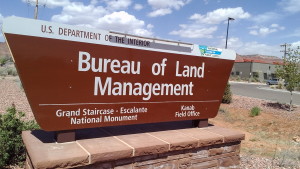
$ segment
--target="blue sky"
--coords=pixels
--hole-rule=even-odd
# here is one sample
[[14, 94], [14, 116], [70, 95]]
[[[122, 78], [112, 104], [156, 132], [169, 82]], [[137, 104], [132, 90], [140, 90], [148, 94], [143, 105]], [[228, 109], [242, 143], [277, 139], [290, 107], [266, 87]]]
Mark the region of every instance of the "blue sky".
[[[295, 46], [300, 46], [300, 0], [134, 0], [45, 0], [39, 0], [39, 12], [38, 19], [43, 20], [67, 24], [76, 25], [100, 29], [112, 30], [145, 36], [186, 42], [224, 48], [226, 35], [227, 20], [228, 16], [236, 19], [230, 22], [228, 48], [233, 49], [240, 54], [257, 54], [277, 56], [282, 57], [280, 44], [286, 43], [290, 43]], [[35, 0], [0, 0], [0, 25], [5, 17], [16, 16], [28, 18], [34, 18], [34, 10]], [[4, 41], [2, 34], [0, 34], [0, 41]]]

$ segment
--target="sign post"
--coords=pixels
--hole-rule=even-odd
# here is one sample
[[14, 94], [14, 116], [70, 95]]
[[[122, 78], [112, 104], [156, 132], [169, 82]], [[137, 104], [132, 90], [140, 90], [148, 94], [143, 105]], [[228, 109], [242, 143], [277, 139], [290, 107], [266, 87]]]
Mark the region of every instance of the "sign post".
[[221, 101], [236, 55], [234, 51], [186, 43], [154, 39], [101, 30], [97, 30], [36, 20], [14, 17], [4, 18], [3, 27], [3, 32], [12, 54], [27, 97], [35, 117], [41, 128], [47, 131], [59, 131], [98, 127], [148, 123], [188, 120], [200, 120], [200, 125], [207, 124], [207, 119], [216, 117]]

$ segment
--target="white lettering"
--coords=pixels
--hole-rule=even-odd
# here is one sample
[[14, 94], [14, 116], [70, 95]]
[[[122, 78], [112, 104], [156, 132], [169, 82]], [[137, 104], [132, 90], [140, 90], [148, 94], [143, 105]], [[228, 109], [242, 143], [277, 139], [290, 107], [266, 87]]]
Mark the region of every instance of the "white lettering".
[[[88, 71], [90, 68], [90, 63], [88, 62], [90, 59], [90, 54], [87, 52], [85, 52], [79, 51], [79, 58], [78, 67], [78, 71]], [[85, 66], [87, 67], [83, 68], [83, 64], [87, 65]], [[83, 56], [86, 56], [86, 59], [83, 59]]]
[[199, 67], [195, 66], [189, 66], [185, 65], [184, 64], [183, 69], [181, 73], [179, 72], [180, 68], [179, 64], [180, 64], [178, 60], [176, 63], [176, 74], [174, 74], [178, 77], [193, 77], [204, 78], [204, 72], [205, 64], [206, 63], [202, 62], [202, 66]]
[[126, 60], [120, 61], [116, 59], [111, 60], [111, 59], [96, 58], [92, 57], [91, 56], [88, 52], [79, 51], [78, 71], [87, 71], [91, 70], [93, 72], [101, 72], [106, 73], [110, 70], [112, 73], [116, 73], [129, 74], [140, 74], [140, 66], [141, 66], [140, 62], [130, 61]]
[[108, 86], [108, 95], [111, 95], [111, 85], [112, 81], [111, 77], [107, 77], [105, 83], [104, 88], [101, 81], [101, 77], [95, 77], [94, 92], [95, 97], [97, 94], [98, 96], [98, 87], [100, 90], [101, 95], [105, 95], [105, 91], [106, 92]]
[[153, 94], [154, 96], [163, 95], [173, 95], [177, 96], [184, 95], [193, 95], [193, 90], [192, 90], [194, 86], [193, 81], [188, 84], [177, 84], [155, 83], [143, 83], [119, 82], [114, 82], [112, 81], [112, 77], [107, 77], [104, 83], [102, 82], [101, 77], [95, 77], [94, 90], [94, 94], [95, 96], [99, 94], [104, 95], [111, 95], [115, 96], [126, 95], [143, 96], [142, 99], [145, 100], [150, 100]]

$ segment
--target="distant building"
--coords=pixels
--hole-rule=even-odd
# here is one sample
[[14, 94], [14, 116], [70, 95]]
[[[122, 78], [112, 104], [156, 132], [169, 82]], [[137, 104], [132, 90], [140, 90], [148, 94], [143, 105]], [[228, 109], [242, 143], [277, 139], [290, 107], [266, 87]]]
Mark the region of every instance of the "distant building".
[[237, 55], [231, 74], [232, 77], [239, 77], [242, 79], [248, 80], [249, 78], [254, 79], [258, 81], [263, 82], [272, 78], [275, 78], [276, 66], [282, 65], [283, 62], [282, 59], [275, 57], [266, 56], [260, 55], [247, 55], [243, 56], [241, 55]]

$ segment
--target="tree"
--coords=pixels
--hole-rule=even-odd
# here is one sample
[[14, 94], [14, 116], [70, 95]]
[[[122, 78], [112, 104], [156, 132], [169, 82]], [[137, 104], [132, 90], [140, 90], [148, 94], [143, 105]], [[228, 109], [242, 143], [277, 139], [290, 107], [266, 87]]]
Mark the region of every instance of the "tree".
[[285, 80], [286, 88], [290, 93], [291, 95], [290, 100], [289, 111], [291, 111], [292, 107], [293, 96], [293, 92], [297, 86], [298, 87], [300, 84], [300, 57], [299, 46], [297, 49], [293, 49], [289, 48], [287, 51], [287, 55], [283, 60], [283, 65], [277, 67], [276, 72], [277, 77], [278, 77]]

